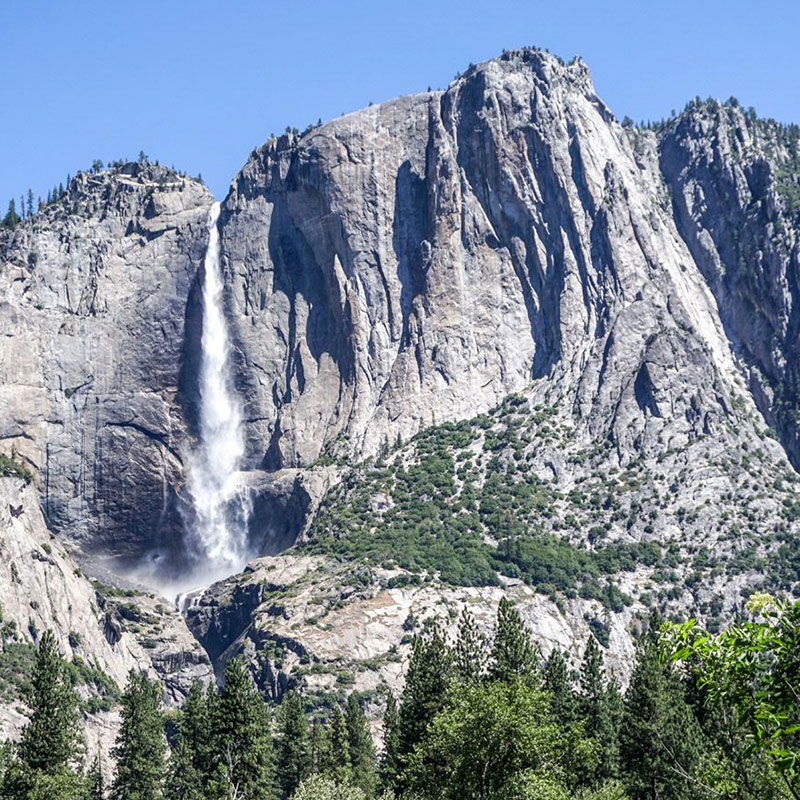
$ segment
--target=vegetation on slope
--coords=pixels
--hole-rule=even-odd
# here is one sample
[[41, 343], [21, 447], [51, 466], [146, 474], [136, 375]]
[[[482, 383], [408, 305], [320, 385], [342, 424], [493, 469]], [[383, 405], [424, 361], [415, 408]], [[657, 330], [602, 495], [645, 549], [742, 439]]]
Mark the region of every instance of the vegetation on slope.
[[[649, 578], [636, 591], [661, 607], [678, 600], [710, 617], [721, 617], [723, 585], [733, 575], [764, 571], [768, 587], [795, 591], [800, 575], [795, 545], [800, 509], [794, 493], [798, 478], [790, 469], [776, 465], [766, 450], [770, 432], [762, 431], [759, 447], [743, 443], [741, 452], [721, 450], [711, 437], [703, 436], [652, 458], [641, 457], [622, 468], [613, 466], [614, 445], [611, 438], [589, 447], [583, 447], [570, 420], [552, 407], [531, 407], [525, 398], [516, 394], [484, 416], [425, 429], [407, 444], [384, 449], [382, 457], [347, 470], [340, 484], [327, 493], [301, 550], [429, 574], [456, 585], [496, 585], [507, 579], [521, 579], [545, 594], [599, 599], [610, 610], [620, 611], [631, 599], [620, 587], [626, 576], [644, 568]], [[727, 483], [727, 508], [707, 499], [690, 510], [676, 500], [681, 486], [689, 485], [703, 468], [703, 480]]]

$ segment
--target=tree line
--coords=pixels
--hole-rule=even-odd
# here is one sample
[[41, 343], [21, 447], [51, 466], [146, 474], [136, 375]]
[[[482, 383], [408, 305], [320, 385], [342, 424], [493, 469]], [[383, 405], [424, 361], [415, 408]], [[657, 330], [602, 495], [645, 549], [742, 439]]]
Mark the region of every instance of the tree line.
[[33, 192], [29, 187], [26, 195], [20, 195], [18, 206], [14, 197], [9, 201], [6, 214], [0, 221], [0, 227], [12, 229], [21, 222], [32, 217], [37, 212], [47, 205], [61, 200], [66, 196], [68, 187], [72, 177], [68, 175], [65, 183], [60, 183], [54, 186], [48, 193], [45, 200], [40, 196], [35, 202]]
[[10, 800], [279, 800], [472, 800], [768, 800], [798, 797], [798, 691], [800, 687], [800, 606], [784, 607], [762, 594], [749, 607], [758, 618], [713, 636], [692, 623], [668, 626], [654, 616], [639, 640], [631, 679], [626, 692], [607, 674], [601, 649], [590, 636], [579, 670], [571, 672], [566, 655], [556, 648], [545, 661], [515, 607], [506, 599], [500, 600], [494, 634], [488, 642], [466, 608], [461, 614], [457, 639], [451, 646], [436, 621], [426, 623], [414, 639], [405, 685], [398, 698], [389, 692], [383, 716], [382, 744], [377, 750], [360, 695], [353, 692], [342, 706], [314, 713], [299, 688], [289, 691], [276, 706], [266, 703], [240, 660], [228, 660], [221, 688], [195, 685], [178, 716], [163, 714], [160, 686], [141, 673], [131, 672], [122, 699], [122, 722], [112, 752], [113, 770], [105, 769], [97, 756], [87, 768], [77, 699], [51, 631], [41, 637], [31, 684], [29, 720], [17, 744], [5, 743], [0, 751], [0, 797]]

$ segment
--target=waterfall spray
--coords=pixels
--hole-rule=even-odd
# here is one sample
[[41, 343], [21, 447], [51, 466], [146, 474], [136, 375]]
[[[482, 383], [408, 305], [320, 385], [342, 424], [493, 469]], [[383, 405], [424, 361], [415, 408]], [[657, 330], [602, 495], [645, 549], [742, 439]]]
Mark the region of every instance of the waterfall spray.
[[241, 406], [233, 388], [229, 360], [231, 346], [223, 308], [223, 290], [219, 252], [219, 233], [217, 223], [221, 205], [214, 202], [209, 215], [209, 238], [204, 263], [204, 280], [202, 294], [203, 323], [201, 344], [199, 440], [188, 461], [188, 490], [192, 508], [187, 517], [187, 554], [193, 563], [191, 582], [195, 584], [208, 583], [239, 571], [244, 567], [248, 556], [247, 525], [250, 509], [248, 494], [237, 481], [237, 474], [244, 451]]

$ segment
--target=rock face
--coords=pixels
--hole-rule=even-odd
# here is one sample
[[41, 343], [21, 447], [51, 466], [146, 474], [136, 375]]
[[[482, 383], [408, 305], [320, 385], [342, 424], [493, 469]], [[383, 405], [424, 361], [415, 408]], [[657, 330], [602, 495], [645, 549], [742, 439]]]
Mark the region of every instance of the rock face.
[[[231, 318], [239, 349], [238, 375], [247, 401], [251, 464], [269, 468], [308, 465], [321, 454], [365, 456], [427, 425], [484, 411], [508, 394], [536, 383], [558, 384], [596, 435], [614, 435], [623, 460], [659, 439], [682, 438], [724, 412], [724, 398], [741, 379], [726, 331], [734, 326], [736, 357], [742, 348], [777, 381], [798, 341], [790, 288], [797, 278], [794, 228], [772, 245], [766, 206], [780, 206], [773, 191], [762, 212], [752, 207], [747, 181], [731, 150], [713, 132], [697, 133], [692, 111], [661, 135], [623, 129], [595, 93], [586, 66], [578, 60], [568, 66], [541, 52], [521, 51], [472, 68], [442, 93], [419, 94], [354, 113], [302, 135], [273, 139], [255, 153], [235, 181], [223, 209], [223, 250]], [[734, 308], [723, 285], [709, 280], [709, 257], [698, 252], [688, 222], [699, 207], [681, 208], [678, 195], [702, 181], [719, 204], [732, 192], [735, 208], [703, 204], [701, 224], [714, 220], [712, 236], [725, 243], [746, 215], [751, 229], [750, 257], [773, 265], [745, 297], [773, 327]], [[766, 177], [777, 169], [764, 160], [768, 148], [753, 143], [748, 157]], [[717, 121], [734, 140], [741, 119]], [[731, 175], [701, 167], [718, 159]], [[739, 195], [726, 186], [738, 180]], [[724, 250], [718, 261], [736, 257]]]
[[796, 467], [800, 464], [800, 445], [797, 408], [800, 397], [800, 209], [798, 133], [770, 121], [758, 122], [752, 112], [745, 112], [738, 105], [694, 104], [661, 134], [660, 165], [670, 189], [677, 226], [715, 296], [723, 325], [737, 355], [741, 358], [751, 393], [765, 417], [777, 431]]
[[[24, 647], [35, 643], [43, 630], [53, 630], [66, 660], [77, 660], [122, 688], [130, 670], [146, 670], [152, 677], [161, 680], [165, 688], [164, 697], [169, 705], [180, 704], [195, 680], [208, 682], [212, 676], [209, 660], [195, 639], [189, 634], [176, 610], [136, 591], [121, 592], [100, 584], [94, 585], [76, 565], [57, 538], [46, 528], [35, 489], [17, 478], [0, 478], [0, 605], [2, 609], [2, 659], [16, 643]], [[0, 705], [0, 728], [3, 738], [16, 734], [25, 718], [17, 710], [21, 698], [8, 696], [4, 670], [3, 685], [4, 703]], [[116, 716], [101, 710], [87, 717], [89, 741], [97, 734], [105, 738], [116, 726]], [[87, 701], [100, 696], [102, 709], [117, 702], [109, 685], [87, 680], [78, 690]], [[134, 616], [139, 625], [130, 624]]]
[[162, 167], [132, 164], [99, 175], [83, 174], [71, 181], [66, 198], [49, 206], [6, 236], [0, 245], [0, 435], [7, 453], [13, 447], [40, 477], [43, 506], [49, 525], [96, 560], [111, 556], [133, 563], [157, 542], [176, 539], [174, 493], [180, 481], [185, 424], [176, 399], [181, 387], [181, 369], [191, 373], [192, 347], [183, 340], [189, 296], [207, 239], [206, 220], [211, 198], [205, 187]]
[[[526, 49], [471, 68], [447, 89], [381, 104], [295, 136], [275, 138], [251, 155], [222, 207], [222, 248], [229, 316], [237, 346], [237, 382], [246, 400], [249, 467], [258, 469], [303, 468], [333, 460], [346, 467], [364, 456], [382, 455], [426, 426], [481, 414], [517, 391], [547, 420], [525, 428], [521, 447], [496, 447], [508, 428], [490, 419], [477, 447], [450, 454], [469, 477], [453, 474], [452, 505], [496, 479], [517, 487], [524, 482], [514, 461], [550, 485], [551, 513], [524, 523], [584, 548], [652, 542], [670, 547], [670, 555], [632, 577], [616, 577], [636, 603], [713, 616], [731, 609], [766, 573], [785, 589], [798, 578], [776, 565], [773, 533], [791, 549], [798, 535], [790, 457], [797, 466], [798, 137], [734, 107], [696, 103], [658, 131], [621, 126], [597, 96], [585, 66]], [[370, 639], [368, 660], [388, 652], [388, 634], [365, 639], [358, 605], [350, 603], [325, 637], [307, 626], [306, 599], [292, 578], [289, 599], [277, 604], [240, 585], [212, 588], [189, 622], [220, 659], [239, 650], [250, 654], [269, 692], [292, 679], [270, 656], [278, 642], [286, 653], [278, 660], [333, 658], [326, 643], [347, 629], [338, 658]], [[369, 464], [362, 470], [343, 469], [343, 483], [307, 516], [302, 536], [362, 543], [397, 522], [397, 473], [369, 478]], [[607, 613], [578, 600], [570, 612], [551, 611], [568, 638], [581, 639], [585, 615], [630, 633], [630, 610]], [[423, 456], [401, 449], [397, 458], [409, 469]], [[630, 640], [620, 634], [614, 650], [630, 655]], [[501, 534], [484, 523], [476, 528], [489, 540]], [[455, 598], [459, 591], [439, 586], [432, 595]], [[403, 604], [390, 592], [379, 604]], [[485, 605], [497, 590], [478, 592]]]
[[[397, 693], [402, 689], [405, 667], [411, 651], [411, 635], [424, 627], [425, 620], [443, 622], [451, 642], [455, 640], [460, 610], [468, 608], [485, 636], [491, 637], [497, 605], [503, 594], [514, 600], [545, 658], [555, 647], [569, 654], [577, 666], [590, 631], [589, 612], [602, 615], [600, 603], [575, 600], [561, 607], [516, 580], [494, 587], [457, 587], [436, 581], [419, 585], [402, 585], [403, 570], [353, 568], [314, 556], [283, 556], [255, 561], [241, 578], [216, 584], [186, 612], [189, 626], [219, 664], [234, 655], [251, 662], [253, 674], [266, 695], [276, 700], [291, 686], [302, 683], [309, 698], [356, 690], [376, 700], [382, 709], [387, 690]], [[612, 622], [607, 643], [612, 653], [608, 665], [616, 678], [627, 679], [634, 658], [630, 630], [637, 627], [640, 608], [630, 608]]]
[[[355, 680], [396, 686], [404, 653], [390, 649], [404, 622], [472, 602], [485, 622], [501, 591], [515, 593], [536, 631], [577, 655], [588, 628], [604, 631], [622, 677], [637, 616], [651, 605], [718, 618], [761, 581], [797, 593], [800, 354], [800, 156], [797, 129], [762, 120], [730, 103], [696, 102], [657, 130], [620, 125], [595, 92], [586, 66], [527, 48], [471, 68], [448, 87], [371, 107], [304, 132], [273, 139], [252, 153], [221, 206], [220, 230], [225, 310], [234, 343], [235, 384], [243, 399], [247, 453], [240, 479], [254, 499], [250, 534], [256, 551], [273, 556], [299, 540], [307, 552], [255, 563], [246, 574], [195, 596], [187, 618], [218, 666], [233, 652], [246, 652], [265, 690], [277, 695], [292, 680], [317, 676], [375, 662], [379, 675]], [[0, 237], [0, 451], [15, 451], [35, 471], [47, 522], [94, 569], [126, 570], [154, 551], [179, 557], [184, 454], [195, 431], [201, 310], [197, 298], [211, 197], [202, 185], [159, 166], [132, 164], [74, 179], [66, 197]], [[129, 624], [152, 644], [149, 662], [163, 674], [203, 665], [148, 634], [168, 630], [155, 598], [141, 598], [136, 611], [111, 591], [112, 639]], [[513, 509], [524, 538], [562, 542], [555, 551], [588, 571], [579, 583], [536, 578], [534, 566], [515, 556], [499, 509]], [[475, 562], [424, 562], [415, 545], [434, 539]], [[353, 576], [336, 560], [343, 556], [369, 572]], [[605, 569], [613, 547], [629, 561]], [[435, 438], [411, 438], [435, 425]]]

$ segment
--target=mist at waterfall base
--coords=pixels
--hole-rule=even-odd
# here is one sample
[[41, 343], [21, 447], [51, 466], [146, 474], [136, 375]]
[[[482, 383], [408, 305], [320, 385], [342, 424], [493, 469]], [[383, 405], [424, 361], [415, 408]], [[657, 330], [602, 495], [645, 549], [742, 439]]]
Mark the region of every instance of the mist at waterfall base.
[[233, 387], [230, 366], [230, 340], [224, 312], [218, 222], [220, 203], [214, 203], [209, 214], [209, 234], [203, 269], [201, 359], [199, 379], [199, 438], [186, 457], [187, 477], [184, 497], [180, 507], [184, 533], [181, 573], [168, 579], [156, 575], [160, 554], [154, 553], [147, 559], [149, 567], [138, 573], [138, 579], [155, 586], [166, 595], [178, 598], [242, 570], [251, 556], [248, 544], [248, 523], [252, 508], [250, 492], [239, 479], [239, 469], [244, 452], [241, 405]]

